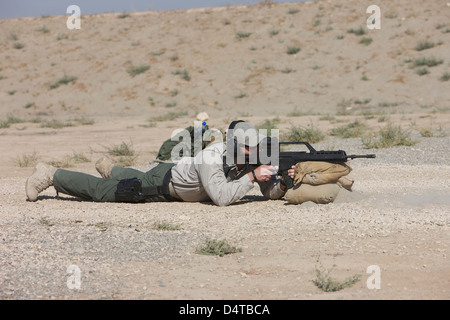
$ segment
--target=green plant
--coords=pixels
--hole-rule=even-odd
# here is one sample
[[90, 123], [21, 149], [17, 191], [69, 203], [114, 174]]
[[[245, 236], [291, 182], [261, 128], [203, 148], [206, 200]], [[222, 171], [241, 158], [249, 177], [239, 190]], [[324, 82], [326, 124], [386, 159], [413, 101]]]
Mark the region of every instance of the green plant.
[[351, 28], [347, 30], [347, 34], [348, 33], [354, 34], [358, 36], [364, 35], [368, 32], [361, 26], [357, 29]]
[[418, 43], [415, 48], [416, 51], [422, 51], [431, 48], [433, 48], [435, 44], [432, 42], [426, 41], [422, 41]]
[[416, 74], [421, 75], [421, 76], [429, 73], [428, 69], [426, 68], [421, 68], [416, 70]]
[[38, 159], [37, 153], [35, 152], [34, 152], [30, 154], [23, 154], [22, 156], [18, 156], [15, 161], [18, 166], [21, 167], [29, 167], [35, 165]]
[[444, 72], [444, 74], [438, 79], [441, 81], [446, 81], [450, 80], [450, 72]]
[[0, 120], [0, 129], [7, 128], [9, 128], [11, 124], [22, 123], [25, 121], [21, 119], [11, 115], [5, 120]]
[[386, 13], [384, 17], [389, 19], [393, 19], [397, 17], [397, 13], [389, 12], [387, 13]]
[[137, 156], [121, 156], [113, 161], [115, 165], [123, 167], [127, 167], [132, 166], [135, 164]]
[[166, 51], [164, 50], [159, 50], [161, 51], [157, 51], [150, 53], [154, 56], [159, 56], [165, 54]]
[[346, 125], [341, 126], [330, 130], [330, 135], [335, 136], [346, 139], [349, 138], [353, 138], [362, 136], [362, 135], [366, 129], [366, 125], [358, 120], [356, 120]]
[[[330, 276], [332, 269], [328, 270], [324, 270], [323, 266], [321, 264], [319, 269], [316, 265], [316, 279], [311, 281], [320, 289], [325, 292], [333, 292], [341, 290], [345, 288], [350, 287], [360, 280], [361, 275], [357, 274], [352, 276], [346, 279], [342, 282], [337, 281], [332, 279]], [[335, 267], [335, 265], [332, 266]]]
[[313, 27], [317, 27], [317, 26], [321, 25], [321, 21], [322, 20], [318, 19], [314, 21], [313, 26]]
[[390, 123], [385, 127], [380, 129], [378, 133], [372, 137], [363, 137], [362, 142], [365, 147], [378, 149], [379, 148], [387, 148], [395, 146], [411, 146], [417, 143], [417, 141], [412, 140], [408, 131], [404, 131], [400, 126], [395, 126]]
[[380, 102], [378, 105], [378, 106], [383, 107], [394, 107], [398, 106], [398, 103], [396, 102], [391, 103], [387, 102]]
[[175, 102], [169, 102], [171, 103], [166, 103], [165, 107], [170, 108], [174, 107], [178, 104]]
[[55, 119], [51, 119], [53, 120], [47, 120], [41, 123], [40, 127], [43, 128], [47, 128], [58, 129], [66, 127], [70, 127], [74, 125], [70, 122], [65, 122]]
[[18, 90], [11, 90], [13, 91], [8, 91], [9, 96], [10, 95], [14, 95], [17, 91]]
[[316, 143], [324, 139], [325, 137], [324, 133], [320, 129], [316, 128], [311, 124], [306, 127], [298, 126], [292, 126], [287, 133], [283, 135], [283, 141], [290, 142], [306, 141], [310, 143]]
[[46, 163], [57, 168], [68, 168], [73, 167], [73, 164], [70, 158], [70, 157], [67, 156], [62, 159], [63, 160], [57, 161], [59, 160], [53, 160]]
[[336, 38], [337, 39], [339, 40], [344, 39], [345, 36], [343, 35], [337, 35]]
[[262, 129], [267, 129], [269, 133], [272, 129], [277, 129], [277, 125], [279, 124], [281, 120], [277, 117], [272, 119], [271, 120], [267, 119], [261, 123], [255, 126], [257, 130]]
[[57, 41], [63, 40], [63, 39], [67, 40], [69, 37], [68, 35], [62, 34], [61, 36], [61, 34], [57, 36]]
[[324, 121], [334, 121], [336, 120], [335, 117], [328, 114], [326, 115], [325, 115], [319, 118], [319, 120]]
[[50, 32], [50, 30], [44, 26], [36, 30], [37, 31], [45, 34]]
[[198, 245], [195, 252], [198, 254], [209, 255], [217, 255], [222, 257], [225, 255], [243, 251], [242, 250], [242, 248], [237, 248], [233, 246], [230, 245], [226, 239], [220, 240], [212, 239], [208, 238], [203, 242], [205, 243]]
[[420, 133], [422, 137], [444, 137], [447, 135], [444, 129], [440, 126], [437, 130], [433, 130], [435, 129], [431, 128], [432, 127], [424, 128], [419, 129], [419, 133]]
[[299, 12], [299, 9], [295, 8], [289, 8], [287, 13], [290, 14], [295, 14]]
[[271, 29], [269, 32], [270, 35], [273, 36], [277, 35], [280, 31], [279, 29]]
[[108, 154], [110, 154], [112, 156], [133, 156], [135, 153], [131, 140], [130, 143], [123, 142], [119, 145], [115, 145], [108, 147], [106, 147]]
[[69, 157], [76, 163], [83, 163], [90, 162], [89, 158], [82, 153], [77, 152], [73, 152], [73, 154]]
[[372, 100], [369, 98], [367, 98], [363, 100], [357, 99], [354, 101], [354, 104], [363, 104], [363, 105], [367, 104]]
[[10, 33], [8, 37], [8, 39], [14, 41], [18, 41], [19, 39], [18, 35], [15, 33]]
[[287, 50], [287, 54], [292, 55], [298, 53], [301, 49], [300, 47], [292, 46], [288, 46]]
[[358, 42], [361, 44], [363, 44], [367, 46], [371, 44], [373, 40], [371, 37], [364, 37]]
[[241, 99], [247, 96], [248, 95], [244, 93], [240, 93], [240, 94], [233, 97], [236, 99]]
[[170, 112], [160, 116], [150, 119], [150, 121], [156, 121], [158, 122], [163, 121], [167, 121], [174, 120], [180, 117], [182, 117], [188, 115], [188, 112], [186, 111], [180, 111], [178, 112]]
[[191, 77], [188, 70], [186, 69], [179, 69], [173, 72], [174, 75], [180, 75], [183, 80], [190, 81], [191, 79]]
[[84, 117], [80, 117], [82, 118], [77, 118], [73, 119], [73, 121], [77, 122], [81, 125], [92, 125], [96, 122], [94, 121], [96, 120]]
[[34, 102], [29, 102], [31, 103], [27, 103], [24, 107], [26, 109], [27, 109], [31, 108], [34, 104]]
[[138, 66], [133, 66], [129, 67], [127, 71], [131, 77], [134, 77], [138, 75], [147, 71], [150, 67], [149, 65], [142, 65]]
[[414, 60], [413, 61], [413, 66], [415, 67], [422, 66], [426, 66], [431, 67], [436, 66], [443, 63], [443, 59], [438, 59], [434, 57], [428, 57], [430, 58], [422, 57], [421, 57]]
[[282, 68], [281, 72], [287, 74], [293, 72], [295, 72], [295, 70], [291, 68], [287, 67], [283, 69]]
[[13, 45], [14, 48], [19, 50], [25, 47], [25, 45], [21, 43], [17, 42], [16, 41]]
[[77, 77], [71, 76], [67, 76], [65, 73], [65, 75], [54, 83], [49, 86], [49, 89], [55, 89], [62, 85], [66, 85], [77, 80]]
[[117, 18], [122, 19], [130, 17], [130, 14], [126, 12], [124, 12], [122, 13], [118, 15], [117, 14]]
[[243, 31], [238, 31], [236, 34], [237, 39], [240, 40], [245, 39], [243, 38], [247, 38], [253, 33]]
[[163, 221], [156, 221], [153, 225], [154, 229], [161, 231], [172, 231], [181, 230], [181, 226], [177, 224], [173, 224]]

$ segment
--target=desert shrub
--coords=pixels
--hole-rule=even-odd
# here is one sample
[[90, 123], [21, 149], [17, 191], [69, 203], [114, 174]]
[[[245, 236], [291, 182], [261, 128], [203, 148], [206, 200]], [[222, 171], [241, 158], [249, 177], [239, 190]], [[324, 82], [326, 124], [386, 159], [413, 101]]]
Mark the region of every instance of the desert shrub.
[[173, 72], [174, 75], [180, 75], [180, 76], [183, 80], [190, 81], [191, 79], [191, 77], [188, 70], [186, 69], [179, 69]]
[[181, 111], [177, 112], [169, 112], [160, 116], [150, 119], [150, 121], [157, 121], [157, 122], [174, 120], [181, 117], [188, 115], [188, 112], [186, 111]]
[[367, 46], [371, 44], [373, 40], [371, 37], [363, 37], [359, 42], [359, 43]]
[[335, 136], [346, 139], [346, 138], [350, 138], [361, 137], [364, 132], [366, 129], [366, 125], [358, 120], [355, 121], [350, 123], [333, 129], [330, 131], [330, 135]]
[[348, 33], [354, 34], [358, 36], [364, 35], [368, 32], [361, 26], [360, 27], [356, 29], [352, 28], [348, 29], [347, 32]]
[[181, 226], [177, 224], [173, 224], [163, 221], [157, 221], [153, 224], [153, 228], [160, 231], [172, 231], [181, 230]]
[[417, 143], [417, 141], [412, 140], [409, 132], [404, 130], [399, 126], [395, 126], [390, 123], [385, 127], [381, 129], [374, 137], [363, 137], [362, 142], [365, 147], [378, 149], [379, 148], [387, 148], [395, 146], [411, 146]]
[[207, 238], [204, 242], [204, 243], [199, 245], [196, 249], [196, 253], [198, 254], [209, 255], [217, 255], [222, 257], [222, 256], [242, 251], [242, 249], [230, 245], [226, 239], [221, 240], [211, 239]]
[[300, 47], [292, 46], [288, 46], [287, 50], [287, 54], [292, 55], [297, 53], [300, 52], [301, 48]]
[[422, 41], [418, 43], [415, 48], [416, 51], [422, 51], [431, 48], [433, 48], [435, 44], [433, 42], [427, 41]]
[[421, 57], [412, 61], [414, 67], [424, 66], [431, 67], [436, 66], [443, 63], [443, 59], [438, 59], [434, 57]]
[[66, 127], [70, 127], [74, 125], [70, 122], [64, 122], [60, 120], [54, 119], [50, 120], [46, 120], [42, 122], [41, 123], [40, 127], [42, 128], [46, 128], [59, 129]]
[[441, 81], [446, 81], [450, 80], [450, 72], [444, 72], [444, 74], [438, 79]]
[[311, 143], [315, 143], [320, 141], [325, 138], [325, 134], [319, 129], [310, 124], [306, 127], [298, 126], [292, 126], [287, 133], [283, 135], [283, 141], [288, 142], [303, 142], [305, 141]]
[[429, 73], [429, 70], [426, 68], [421, 68], [416, 70], [416, 74], [420, 75], [422, 75], [420, 76], [425, 75]]
[[271, 120], [267, 119], [265, 120], [261, 123], [255, 126], [257, 130], [262, 129], [267, 129], [269, 133], [272, 129], [278, 129], [277, 126], [279, 124], [280, 120], [277, 116], [276, 118], [270, 119]]
[[244, 31], [238, 31], [236, 34], [237, 39], [240, 40], [245, 39], [243, 38], [248, 38], [252, 33]]
[[149, 65], [140, 65], [138, 66], [131, 66], [127, 71], [131, 77], [134, 77], [138, 75], [147, 71], [150, 67]]
[[15, 161], [18, 166], [21, 167], [29, 167], [35, 165], [38, 159], [37, 153], [35, 152], [28, 154], [23, 154], [22, 156], [18, 156]]
[[106, 147], [108, 154], [112, 155], [113, 156], [132, 156], [136, 153], [135, 152], [131, 141], [130, 143], [123, 142], [119, 145], [115, 145], [108, 147]]
[[71, 76], [67, 76], [65, 73], [65, 75], [54, 83], [49, 86], [49, 89], [55, 89], [61, 86], [62, 85], [66, 85], [77, 80], [77, 77]]
[[21, 49], [25, 47], [26, 46], [22, 43], [16, 42], [13, 44], [13, 48], [20, 50]]

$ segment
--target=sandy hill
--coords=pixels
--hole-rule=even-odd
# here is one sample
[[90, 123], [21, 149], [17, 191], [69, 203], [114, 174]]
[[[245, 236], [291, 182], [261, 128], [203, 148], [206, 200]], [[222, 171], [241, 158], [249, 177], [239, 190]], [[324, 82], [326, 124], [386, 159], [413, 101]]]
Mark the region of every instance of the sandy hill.
[[[448, 111], [450, 104], [449, 82], [444, 80], [450, 71], [450, 6], [444, 1], [381, 1], [381, 30], [368, 30], [366, 9], [374, 1], [342, 1], [338, 0], [251, 6], [227, 7], [179, 11], [82, 15], [82, 30], [69, 30], [66, 26], [67, 16], [0, 20], [0, 119], [12, 114], [30, 119], [39, 116], [67, 118], [77, 116], [102, 117], [150, 117], [171, 112], [187, 112], [191, 115], [203, 110], [215, 117], [249, 116], [254, 113], [260, 116], [279, 116], [284, 114], [358, 112], [365, 109], [391, 108], [411, 112], [428, 108], [439, 111]], [[359, 35], [360, 27], [365, 34]]]

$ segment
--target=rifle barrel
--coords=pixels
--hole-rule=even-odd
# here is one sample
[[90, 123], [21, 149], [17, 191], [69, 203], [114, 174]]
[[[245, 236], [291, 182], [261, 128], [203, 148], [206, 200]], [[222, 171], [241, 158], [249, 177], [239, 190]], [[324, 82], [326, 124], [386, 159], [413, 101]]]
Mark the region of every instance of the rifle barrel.
[[360, 158], [376, 158], [376, 155], [374, 154], [369, 154], [365, 155], [352, 155], [346, 156], [351, 159]]

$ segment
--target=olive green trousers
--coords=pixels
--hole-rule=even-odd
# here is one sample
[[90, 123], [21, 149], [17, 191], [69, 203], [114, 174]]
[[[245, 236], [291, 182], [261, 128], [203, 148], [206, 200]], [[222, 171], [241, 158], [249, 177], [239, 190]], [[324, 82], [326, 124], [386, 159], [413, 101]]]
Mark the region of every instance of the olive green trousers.
[[[120, 180], [136, 178], [142, 180], [142, 188], [161, 185], [166, 174], [175, 165], [172, 163], [161, 163], [147, 172], [142, 172], [134, 169], [114, 166], [109, 179], [105, 179], [84, 173], [71, 171], [63, 169], [58, 169], [55, 173], [53, 179], [53, 185], [57, 192], [88, 200], [92, 200], [98, 202], [115, 202], [115, 191]], [[147, 202], [168, 201], [163, 195], [145, 197]]]

